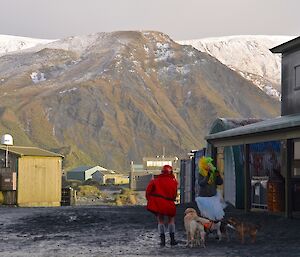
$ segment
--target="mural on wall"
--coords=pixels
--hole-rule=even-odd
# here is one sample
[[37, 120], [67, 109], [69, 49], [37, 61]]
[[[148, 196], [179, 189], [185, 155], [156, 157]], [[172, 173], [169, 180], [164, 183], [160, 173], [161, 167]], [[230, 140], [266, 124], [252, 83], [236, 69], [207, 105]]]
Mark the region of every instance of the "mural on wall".
[[274, 172], [280, 172], [280, 142], [278, 141], [270, 141], [268, 142], [258, 143], [250, 145], [250, 172], [251, 176], [263, 177], [267, 176], [268, 177], [273, 176]]
[[268, 208], [267, 199], [267, 184], [271, 177], [278, 176], [280, 172], [280, 141], [270, 141], [268, 142], [258, 143], [250, 145], [250, 165], [251, 187], [251, 208], [261, 208], [266, 209]]

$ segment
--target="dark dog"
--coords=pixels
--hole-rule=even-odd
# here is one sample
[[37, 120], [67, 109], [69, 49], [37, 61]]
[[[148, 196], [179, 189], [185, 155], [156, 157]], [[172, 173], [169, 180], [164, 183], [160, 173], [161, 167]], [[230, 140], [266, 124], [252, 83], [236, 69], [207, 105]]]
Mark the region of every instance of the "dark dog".
[[246, 243], [245, 242], [245, 236], [247, 236], [247, 235], [251, 237], [251, 242], [254, 243], [255, 243], [257, 233], [261, 226], [259, 225], [248, 222], [241, 221], [236, 218], [232, 217], [231, 217], [227, 219], [228, 224], [232, 225], [236, 231], [239, 237], [242, 244]]

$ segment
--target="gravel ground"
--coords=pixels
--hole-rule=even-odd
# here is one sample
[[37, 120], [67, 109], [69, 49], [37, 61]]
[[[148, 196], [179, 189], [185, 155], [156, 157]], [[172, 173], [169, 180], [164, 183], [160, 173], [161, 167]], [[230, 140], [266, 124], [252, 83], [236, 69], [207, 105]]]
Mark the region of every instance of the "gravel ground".
[[85, 206], [50, 208], [16, 208], [0, 207], [0, 256], [68, 256], [113, 256], [217, 256], [278, 256], [282, 257], [291, 256], [300, 256], [300, 219], [288, 220], [280, 216], [259, 212], [245, 214], [241, 211], [231, 208], [226, 210], [226, 216], [235, 216], [248, 221], [257, 222], [263, 225], [257, 236], [257, 241], [254, 245], [247, 241], [245, 245], [241, 245], [234, 235], [234, 231], [230, 231], [230, 242], [223, 241], [219, 243], [214, 237], [207, 238], [207, 248], [185, 248], [185, 234], [183, 230], [183, 213], [185, 208], [194, 206], [182, 206], [177, 206], [178, 211], [176, 224], [177, 228], [177, 238], [180, 244], [175, 247], [158, 248], [158, 242], [157, 227], [154, 216], [145, 210], [144, 206], [119, 207], [105, 206]]

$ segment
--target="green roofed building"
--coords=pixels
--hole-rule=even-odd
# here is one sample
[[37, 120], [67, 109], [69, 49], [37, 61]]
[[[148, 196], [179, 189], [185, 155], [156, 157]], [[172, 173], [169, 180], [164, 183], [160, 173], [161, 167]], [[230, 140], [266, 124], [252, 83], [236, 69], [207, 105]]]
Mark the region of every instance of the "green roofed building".
[[[281, 116], [273, 119], [270, 119], [230, 129], [213, 131], [206, 138], [208, 145], [208, 154], [213, 156], [216, 160], [218, 154], [222, 148], [233, 149], [234, 146], [241, 146], [242, 159], [243, 163], [243, 179], [242, 186], [238, 189], [244, 192], [243, 197], [244, 197], [243, 206], [246, 211], [251, 210], [251, 196], [260, 196], [261, 190], [258, 186], [253, 187], [251, 177], [253, 175], [251, 171], [251, 166], [256, 163], [260, 173], [267, 175], [268, 179], [267, 186], [267, 204], [268, 210], [275, 211], [284, 211], [287, 218], [297, 215], [300, 211], [300, 36], [294, 39], [276, 47], [270, 49], [272, 53], [281, 54], [282, 59], [281, 88], [282, 97], [281, 106]], [[279, 166], [267, 173], [261, 166], [261, 161], [251, 158], [251, 147], [255, 144], [265, 142], [279, 141]], [[274, 154], [273, 148], [269, 153]], [[261, 156], [262, 159], [267, 156]], [[270, 160], [274, 161], [274, 157]]]

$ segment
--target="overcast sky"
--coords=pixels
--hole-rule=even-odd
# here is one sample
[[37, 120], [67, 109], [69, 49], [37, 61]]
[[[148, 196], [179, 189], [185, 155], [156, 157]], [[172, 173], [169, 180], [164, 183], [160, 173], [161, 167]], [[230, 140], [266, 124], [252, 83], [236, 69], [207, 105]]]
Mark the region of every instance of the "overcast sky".
[[300, 36], [300, 0], [0, 0], [0, 34], [52, 39], [67, 37], [73, 35], [82, 35], [97, 32], [108, 32], [122, 30], [157, 30], [165, 33], [177, 40], [234, 35], [287, 35]]

